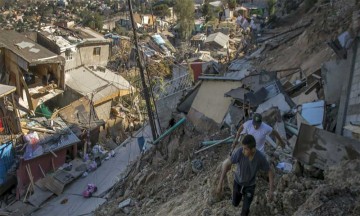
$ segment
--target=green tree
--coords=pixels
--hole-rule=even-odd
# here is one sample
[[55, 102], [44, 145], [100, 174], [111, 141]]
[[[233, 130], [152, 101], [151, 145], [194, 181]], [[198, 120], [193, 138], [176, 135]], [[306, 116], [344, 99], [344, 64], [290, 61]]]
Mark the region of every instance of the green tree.
[[189, 38], [194, 27], [194, 4], [193, 0], [175, 0], [174, 11], [176, 13], [178, 20], [179, 29], [180, 37], [183, 39], [187, 39]]
[[95, 13], [88, 11], [84, 11], [81, 15], [83, 21], [83, 25], [84, 25], [93, 29], [100, 30], [102, 29], [103, 25], [103, 18], [99, 13], [95, 12]]
[[153, 11], [155, 15], [161, 17], [159, 18], [164, 18], [166, 16], [170, 16], [170, 11], [168, 5], [164, 4], [159, 4], [161, 5], [157, 5], [153, 7]]
[[229, 0], [227, 1], [229, 9], [235, 9], [237, 4], [236, 1], [237, 0]]
[[213, 12], [211, 10], [210, 5], [207, 0], [204, 5], [203, 3], [202, 10], [202, 14], [204, 18], [205, 16], [206, 22], [207, 22], [213, 18], [214, 16]]
[[268, 0], [267, 2], [269, 14], [271, 16], [275, 15], [276, 10], [275, 6], [276, 4], [276, 0]]

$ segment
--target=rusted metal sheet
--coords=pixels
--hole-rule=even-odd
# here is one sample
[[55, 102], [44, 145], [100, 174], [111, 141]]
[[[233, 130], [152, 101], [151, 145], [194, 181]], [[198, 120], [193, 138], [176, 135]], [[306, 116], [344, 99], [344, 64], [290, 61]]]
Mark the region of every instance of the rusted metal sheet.
[[305, 163], [321, 169], [324, 169], [330, 166], [335, 165], [342, 161], [347, 160], [351, 160], [360, 158], [360, 142], [356, 140], [345, 137], [305, 124], [301, 124], [297, 141], [293, 152], [293, 156], [299, 160]]

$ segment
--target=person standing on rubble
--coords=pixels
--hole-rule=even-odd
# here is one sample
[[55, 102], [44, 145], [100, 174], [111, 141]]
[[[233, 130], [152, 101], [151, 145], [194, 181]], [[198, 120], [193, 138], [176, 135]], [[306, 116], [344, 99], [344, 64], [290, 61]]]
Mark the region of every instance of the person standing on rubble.
[[249, 120], [240, 126], [238, 130], [233, 143], [232, 142], [231, 152], [235, 149], [236, 145], [239, 141], [240, 135], [246, 134], [250, 134], [251, 135], [255, 138], [256, 142], [256, 148], [261, 152], [266, 155], [265, 152], [265, 144], [266, 136], [269, 135], [273, 135], [277, 138], [279, 142], [281, 147], [283, 148], [285, 147], [285, 143], [277, 131], [275, 130], [270, 126], [263, 122], [262, 123], [262, 118], [261, 114], [255, 113], [252, 120]]
[[262, 170], [268, 173], [270, 190], [268, 196], [269, 201], [273, 200], [272, 199], [273, 193], [273, 174], [270, 168], [269, 163], [263, 153], [256, 149], [256, 141], [253, 135], [246, 135], [242, 141], [242, 147], [237, 150], [233, 155], [232, 153], [230, 160], [226, 160], [222, 165], [222, 169], [219, 182], [216, 190], [218, 194], [221, 194], [223, 187], [223, 182], [225, 177], [227, 173], [231, 168], [231, 164], [236, 164], [237, 168], [234, 174], [233, 191], [232, 199], [232, 203], [236, 208], [240, 203], [243, 197], [243, 204], [241, 214], [241, 216], [245, 216], [249, 215], [250, 210], [250, 206], [254, 196], [255, 188], [255, 183], [256, 175], [259, 170]]

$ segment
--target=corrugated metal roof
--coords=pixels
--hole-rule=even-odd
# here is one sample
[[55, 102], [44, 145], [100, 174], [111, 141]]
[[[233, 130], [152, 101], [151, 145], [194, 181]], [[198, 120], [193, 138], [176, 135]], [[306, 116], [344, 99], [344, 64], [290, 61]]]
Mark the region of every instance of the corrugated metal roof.
[[65, 74], [66, 85], [77, 92], [85, 96], [90, 96], [88, 95], [95, 92], [93, 100], [95, 103], [105, 97], [115, 94], [121, 90], [128, 90], [131, 86], [124, 78], [119, 75], [115, 74], [110, 74], [113, 72], [109, 71], [102, 72], [100, 71], [94, 71], [86, 67], [80, 67], [70, 71]]
[[[70, 129], [64, 121], [60, 118], [56, 118], [52, 120], [54, 121], [54, 123], [57, 127], [56, 134], [52, 134], [37, 132], [39, 136], [40, 141], [39, 139], [38, 145], [42, 146], [43, 150], [44, 153], [48, 153], [48, 152], [57, 150], [74, 144], [80, 142], [80, 140]], [[30, 121], [31, 125], [34, 126], [42, 124], [44, 125], [48, 125], [50, 120], [45, 119], [47, 118], [41, 117], [43, 118], [33, 118], [26, 121]], [[33, 159], [34, 157], [30, 158], [27, 159]]]
[[213, 34], [212, 34], [207, 37], [205, 41], [205, 43], [214, 42], [218, 44], [222, 47], [228, 46], [227, 45], [229, 41], [229, 36], [226, 35], [220, 32], [218, 32]]
[[123, 77], [122, 76], [111, 71], [105, 68], [105, 72], [104, 72], [97, 70], [92, 70], [93, 73], [97, 76], [111, 83], [115, 86], [120, 89], [128, 89], [133, 88], [129, 82]]

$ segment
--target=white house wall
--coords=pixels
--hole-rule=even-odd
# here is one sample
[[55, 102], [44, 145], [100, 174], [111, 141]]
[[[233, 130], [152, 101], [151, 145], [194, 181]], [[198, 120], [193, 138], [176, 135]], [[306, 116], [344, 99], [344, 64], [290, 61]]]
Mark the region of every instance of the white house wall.
[[[84, 47], [76, 48], [76, 52], [72, 52], [72, 59], [70, 59], [66, 60], [65, 67], [65, 71], [76, 68], [83, 65], [97, 65], [106, 66], [107, 63], [109, 58], [110, 47], [109, 43], [105, 45], [88, 46]], [[93, 54], [94, 50], [95, 47], [100, 47], [100, 55], [95, 55]], [[60, 54], [62, 55], [65, 59], [67, 59], [64, 52]]]

